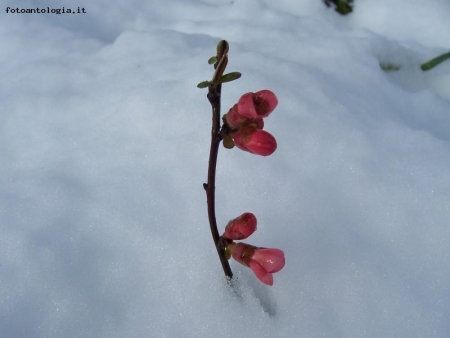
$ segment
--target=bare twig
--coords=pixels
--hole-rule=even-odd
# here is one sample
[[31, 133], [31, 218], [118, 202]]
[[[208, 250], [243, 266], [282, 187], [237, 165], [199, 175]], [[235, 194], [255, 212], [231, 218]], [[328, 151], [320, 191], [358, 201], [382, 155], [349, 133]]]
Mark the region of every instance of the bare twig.
[[217, 50], [217, 61], [215, 64], [216, 73], [215, 71], [213, 82], [209, 87], [209, 91], [207, 97], [212, 107], [212, 118], [211, 141], [210, 153], [208, 171], [208, 178], [207, 183], [203, 185], [206, 191], [207, 198], [208, 214], [211, 232], [224, 273], [228, 278], [232, 278], [233, 275], [229, 264], [225, 254], [225, 246], [219, 234], [217, 224], [215, 212], [215, 187], [216, 169], [219, 146], [222, 140], [222, 136], [220, 132], [221, 124], [220, 112], [221, 108], [221, 84], [214, 84], [214, 79], [218, 79], [222, 76], [226, 66], [227, 60], [228, 43], [224, 40], [219, 43]]

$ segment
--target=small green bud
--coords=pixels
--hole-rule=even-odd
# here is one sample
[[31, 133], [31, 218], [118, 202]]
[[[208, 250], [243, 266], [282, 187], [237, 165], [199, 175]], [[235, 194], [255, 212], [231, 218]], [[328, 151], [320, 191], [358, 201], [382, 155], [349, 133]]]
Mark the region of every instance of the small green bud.
[[225, 250], [225, 256], [228, 261], [230, 259], [232, 254], [231, 253], [231, 252], [228, 248], [228, 246]]
[[236, 243], [232, 241], [231, 242], [230, 244], [229, 242], [225, 249], [225, 257], [229, 260], [231, 258], [233, 249], [235, 247]]
[[229, 135], [225, 135], [223, 139], [223, 146], [228, 149], [232, 149], [235, 145], [235, 144], [231, 136]]
[[229, 45], [227, 41], [226, 40], [222, 40], [218, 43], [217, 48], [217, 55], [227, 55], [229, 50]]

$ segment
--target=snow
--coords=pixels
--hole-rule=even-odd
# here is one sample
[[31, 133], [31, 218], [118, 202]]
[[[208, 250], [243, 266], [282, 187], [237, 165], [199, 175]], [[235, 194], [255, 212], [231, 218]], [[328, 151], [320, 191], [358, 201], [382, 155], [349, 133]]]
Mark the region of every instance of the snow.
[[[448, 50], [450, 38], [450, 4], [445, 0], [355, 1], [355, 12], [343, 18], [318, 0], [192, 0], [89, 2], [7, 0], [3, 7], [85, 7], [87, 14], [0, 14], [0, 231], [0, 338], [150, 337], [448, 337], [450, 333], [450, 260], [448, 248], [450, 237], [450, 65], [448, 61], [427, 72], [420, 71], [420, 64]], [[285, 250], [286, 267], [276, 275], [273, 288], [261, 284], [246, 267], [230, 262], [236, 276], [232, 289], [226, 284], [209, 232], [204, 189], [208, 160], [211, 113], [205, 90], [196, 89], [196, 83], [212, 78], [212, 67], [206, 64], [220, 38], [230, 42], [228, 71], [242, 71], [242, 78], [223, 87], [223, 111], [229, 109], [245, 92], [269, 89], [278, 95], [279, 105], [264, 127], [278, 139], [278, 150], [266, 159], [237, 150], [220, 149], [217, 178], [217, 217], [221, 231], [229, 220], [248, 210], [258, 217], [258, 230], [245, 242]], [[379, 63], [401, 65], [400, 71], [384, 72]]]

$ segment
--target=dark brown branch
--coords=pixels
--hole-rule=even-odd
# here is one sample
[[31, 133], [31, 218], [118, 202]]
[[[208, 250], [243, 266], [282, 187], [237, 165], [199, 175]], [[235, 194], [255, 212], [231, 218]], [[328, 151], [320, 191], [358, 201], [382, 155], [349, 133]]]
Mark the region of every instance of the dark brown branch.
[[[206, 189], [209, 222], [211, 232], [223, 270], [225, 274], [228, 278], [232, 278], [233, 275], [227, 259], [225, 255], [225, 246], [218, 231], [215, 210], [215, 189], [216, 169], [219, 146], [223, 136], [220, 134], [221, 122], [220, 109], [221, 111], [221, 84], [209, 86], [209, 91], [207, 95], [209, 101], [212, 107], [212, 119], [211, 142], [208, 172], [208, 178], [207, 183], [202, 186]], [[220, 76], [223, 74], [224, 68], [219, 71], [217, 65], [224, 64], [220, 62], [226, 56], [228, 45], [224, 40], [221, 46], [217, 52], [217, 56], [218, 60], [216, 64], [216, 72], [215, 76]], [[218, 71], [222, 74], [217, 75]]]
[[219, 146], [222, 139], [220, 132], [220, 103], [221, 85], [211, 86], [207, 95], [212, 107], [212, 119], [211, 142], [208, 172], [208, 178], [206, 186], [206, 190], [208, 211], [208, 215], [211, 232], [222, 266], [224, 272], [227, 277], [232, 278], [233, 275], [227, 259], [225, 256], [225, 250], [218, 231], [215, 210], [215, 187], [216, 169]]

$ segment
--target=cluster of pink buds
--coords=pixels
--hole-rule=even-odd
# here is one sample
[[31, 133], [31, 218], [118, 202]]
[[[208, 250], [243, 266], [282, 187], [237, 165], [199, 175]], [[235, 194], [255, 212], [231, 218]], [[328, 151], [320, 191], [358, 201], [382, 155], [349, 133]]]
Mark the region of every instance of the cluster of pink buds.
[[263, 130], [264, 124], [263, 118], [266, 118], [274, 110], [278, 103], [277, 98], [274, 93], [268, 90], [262, 90], [255, 93], [247, 93], [242, 96], [237, 103], [230, 109], [228, 113], [224, 115], [224, 120], [231, 130], [230, 137], [234, 140], [234, 144], [240, 149], [255, 154], [265, 156], [271, 155], [277, 149], [277, 144], [275, 138], [269, 133]]
[[269, 116], [279, 103], [275, 94], [269, 90], [264, 90], [243, 94], [238, 101], [222, 118], [224, 124], [220, 123], [222, 84], [241, 78], [241, 73], [237, 72], [224, 73], [228, 62], [229, 43], [221, 39], [216, 48], [217, 54], [208, 59], [208, 63], [214, 65], [214, 74], [211, 80], [198, 83], [197, 88], [208, 88], [207, 96], [212, 108], [211, 144], [208, 171], [208, 182], [203, 184], [207, 196], [208, 214], [211, 232], [225, 276], [229, 278], [233, 276], [228, 260], [232, 257], [241, 264], [250, 268], [261, 282], [268, 285], [273, 285], [273, 274], [281, 270], [285, 264], [285, 257], [282, 250], [258, 247], [235, 241], [246, 239], [256, 231], [257, 225], [257, 218], [251, 213], [245, 213], [232, 220], [226, 225], [224, 233], [219, 237], [215, 213], [215, 181], [218, 150], [220, 143], [226, 148], [230, 149], [235, 146], [244, 151], [263, 156], [269, 156], [277, 149], [277, 143], [274, 137], [264, 130], [264, 118]]
[[285, 259], [283, 251], [278, 249], [265, 248], [257, 247], [243, 243], [235, 243], [234, 240], [241, 240], [250, 236], [257, 229], [257, 220], [254, 214], [250, 213], [245, 213], [240, 216], [230, 221], [226, 226], [224, 234], [221, 236], [227, 244], [226, 251], [227, 258], [233, 257], [238, 262], [245, 266], [250, 268], [259, 280], [263, 283], [269, 285], [273, 285], [273, 274], [281, 270], [285, 264]]

